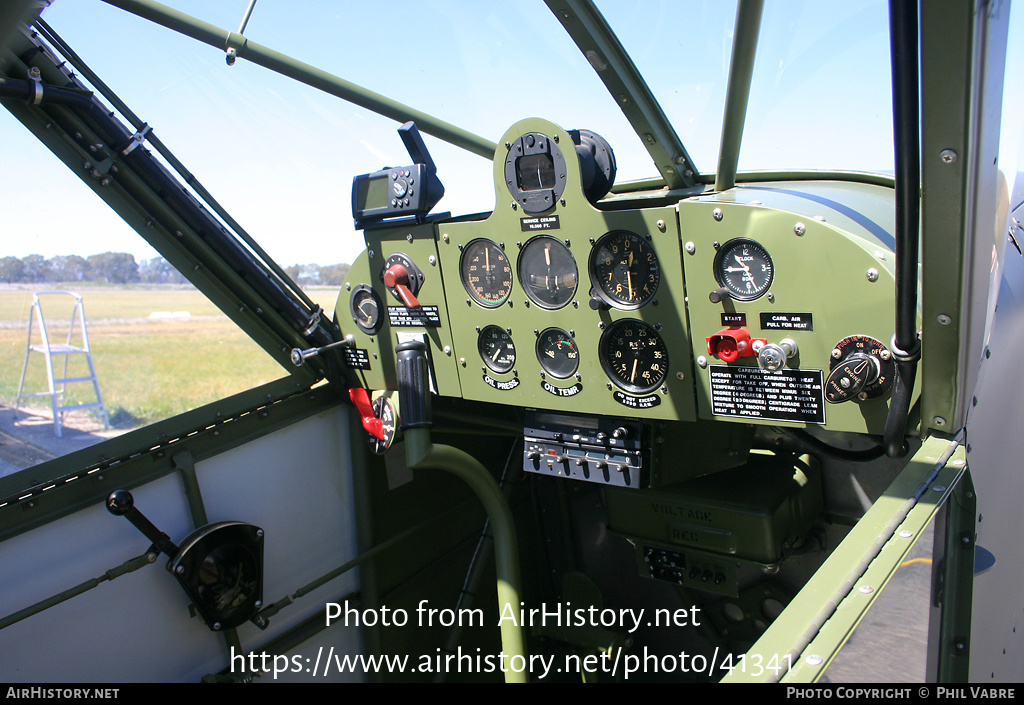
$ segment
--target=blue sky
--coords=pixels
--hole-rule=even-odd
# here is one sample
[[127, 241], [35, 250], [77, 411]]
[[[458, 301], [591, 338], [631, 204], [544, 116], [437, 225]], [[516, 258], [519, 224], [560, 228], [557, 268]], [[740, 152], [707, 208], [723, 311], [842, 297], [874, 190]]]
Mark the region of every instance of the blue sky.
[[[350, 195], [352, 176], [408, 161], [394, 123], [241, 60], [228, 68], [223, 53], [94, 0], [57, 0], [43, 17], [156, 133], [228, 210], [281, 264], [350, 262], [362, 248], [361, 236], [351, 228]], [[654, 175], [649, 158], [594, 73], [542, 2], [437, 2], [423, 15], [424, 3], [404, 0], [381, 4], [311, 0], [297, 16], [294, 1], [258, 0], [245, 34], [253, 40], [494, 140], [520, 118], [537, 115], [571, 128], [588, 128], [604, 136], [616, 150], [621, 180]], [[892, 170], [885, 2], [767, 2], [740, 168], [852, 166], [865, 169]], [[715, 169], [735, 7], [735, 2], [645, 4], [643, 11], [611, 1], [599, 3], [659, 98], [700, 170]], [[0, 110], [0, 204], [4, 209], [0, 256], [92, 254], [109, 250], [132, 252], [138, 259], [157, 255], [6, 112]], [[447, 193], [436, 209], [457, 214], [490, 210], [494, 202], [490, 163], [426, 136]], [[219, 27], [236, 31], [249, 0], [173, 0], [168, 4]], [[1021, 67], [1019, 42], [1011, 42], [1014, 66]], [[664, 62], [670, 50], [680, 59]]]

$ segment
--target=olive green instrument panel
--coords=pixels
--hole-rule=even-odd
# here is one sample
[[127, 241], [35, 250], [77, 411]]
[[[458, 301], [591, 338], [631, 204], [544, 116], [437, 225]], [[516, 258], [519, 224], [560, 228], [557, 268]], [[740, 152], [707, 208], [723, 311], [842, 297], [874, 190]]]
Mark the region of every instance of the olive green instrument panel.
[[882, 433], [894, 371], [889, 348], [893, 325], [892, 190], [880, 186], [834, 182], [768, 184], [694, 196], [666, 206], [667, 199], [617, 197], [599, 206], [581, 172], [580, 133], [587, 148], [602, 150], [603, 140], [583, 131], [571, 133], [535, 117], [513, 125], [500, 140], [493, 166], [496, 208], [488, 215], [365, 230], [366, 250], [352, 267], [336, 307], [337, 322], [356, 344], [344, 353], [360, 384], [371, 390], [396, 389], [394, 346], [412, 336], [429, 341], [433, 390], [439, 395], [538, 410], [647, 420], [814, 426], [840, 431]]

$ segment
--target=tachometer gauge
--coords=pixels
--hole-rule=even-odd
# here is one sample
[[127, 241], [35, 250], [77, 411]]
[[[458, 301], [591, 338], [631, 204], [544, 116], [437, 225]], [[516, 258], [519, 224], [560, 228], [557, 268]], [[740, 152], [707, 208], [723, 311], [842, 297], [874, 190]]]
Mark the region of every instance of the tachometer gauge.
[[659, 387], [665, 379], [669, 366], [667, 346], [653, 326], [639, 320], [625, 319], [615, 323], [604, 332], [599, 343], [600, 358], [603, 368], [613, 383], [625, 391], [635, 394], [649, 393]]
[[463, 251], [460, 262], [460, 273], [462, 281], [471, 299], [476, 303], [486, 308], [495, 308], [504, 303], [510, 295], [513, 279], [511, 264], [501, 247], [489, 240], [477, 239], [469, 243]]
[[379, 296], [368, 284], [359, 284], [353, 288], [350, 298], [350, 312], [354, 322], [364, 332], [372, 336], [378, 333], [383, 323], [382, 311], [384, 306]]
[[716, 254], [713, 264], [715, 277], [719, 284], [727, 289], [732, 298], [742, 301], [754, 300], [766, 294], [772, 283], [774, 273], [772, 260], [766, 249], [755, 241], [745, 238], [736, 238], [723, 244]]
[[508, 331], [496, 325], [488, 325], [480, 331], [478, 339], [478, 351], [485, 365], [494, 372], [506, 373], [512, 370], [515, 364], [516, 352], [511, 336]]
[[624, 231], [614, 231], [605, 235], [595, 244], [590, 257], [590, 273], [598, 295], [607, 303], [616, 308], [629, 310], [639, 308], [654, 297], [660, 281], [660, 269], [657, 257], [650, 243], [635, 233]]
[[520, 253], [518, 267], [519, 278], [528, 297], [535, 303], [545, 309], [556, 309], [564, 307], [572, 300], [576, 292], [578, 277], [578, 269], [574, 258], [568, 247], [560, 241], [550, 236], [538, 236], [527, 242]]
[[538, 337], [536, 349], [538, 359], [542, 367], [546, 372], [554, 377], [562, 379], [572, 376], [579, 367], [579, 352], [575, 342], [570, 334], [560, 328], [549, 328], [541, 332]]

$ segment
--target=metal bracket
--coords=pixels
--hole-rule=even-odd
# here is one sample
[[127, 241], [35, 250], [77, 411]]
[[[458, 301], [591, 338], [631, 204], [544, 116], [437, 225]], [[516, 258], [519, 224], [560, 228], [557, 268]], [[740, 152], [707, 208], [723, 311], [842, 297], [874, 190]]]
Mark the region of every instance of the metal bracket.
[[149, 123], [143, 123], [142, 128], [133, 135], [129, 144], [121, 153], [126, 156], [139, 146], [145, 142], [146, 136], [148, 133], [152, 131], [152, 127], [147, 124]]
[[41, 77], [41, 73], [38, 67], [34, 66], [28, 69], [27, 74], [33, 88], [33, 94], [32, 105], [40, 105], [43, 99], [44, 87]]

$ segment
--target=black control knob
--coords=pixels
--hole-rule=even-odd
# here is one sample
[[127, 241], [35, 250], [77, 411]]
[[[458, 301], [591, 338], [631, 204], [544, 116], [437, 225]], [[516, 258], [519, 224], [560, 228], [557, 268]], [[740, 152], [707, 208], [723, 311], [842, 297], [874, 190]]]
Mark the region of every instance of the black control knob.
[[114, 491], [107, 497], [106, 504], [108, 511], [116, 516], [124, 516], [160, 550], [169, 556], [174, 556], [179, 550], [166, 534], [157, 529], [139, 510], [134, 507], [134, 498], [128, 490], [119, 489]]
[[862, 353], [854, 353], [832, 369], [826, 381], [825, 398], [830, 403], [841, 403], [857, 397], [864, 389], [868, 385], [876, 381], [881, 373], [878, 361], [874, 356]]

